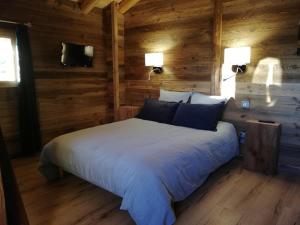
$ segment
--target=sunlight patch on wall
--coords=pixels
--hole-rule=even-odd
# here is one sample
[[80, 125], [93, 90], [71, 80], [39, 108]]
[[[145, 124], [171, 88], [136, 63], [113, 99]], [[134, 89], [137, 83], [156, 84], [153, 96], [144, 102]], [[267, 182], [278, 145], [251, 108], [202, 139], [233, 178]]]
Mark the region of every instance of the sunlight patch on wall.
[[280, 59], [276, 58], [269, 57], [261, 60], [259, 62], [254, 72], [253, 76], [252, 83], [257, 83], [261, 84], [261, 83], [265, 84], [266, 90], [266, 102], [269, 108], [275, 105], [277, 101], [273, 96], [272, 91], [272, 87], [276, 86], [277, 87], [281, 87], [282, 83], [282, 79], [283, 71]]

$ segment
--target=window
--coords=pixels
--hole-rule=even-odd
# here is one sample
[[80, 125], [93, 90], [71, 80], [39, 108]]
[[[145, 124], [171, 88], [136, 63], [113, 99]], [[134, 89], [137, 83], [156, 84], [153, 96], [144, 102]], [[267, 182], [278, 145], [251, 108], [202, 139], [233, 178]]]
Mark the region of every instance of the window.
[[5, 84], [11, 83], [15, 83], [19, 80], [18, 77], [19, 70], [18, 63], [18, 55], [16, 43], [16, 37], [14, 32], [10, 30], [6, 30], [0, 29], [0, 84], [7, 83]]

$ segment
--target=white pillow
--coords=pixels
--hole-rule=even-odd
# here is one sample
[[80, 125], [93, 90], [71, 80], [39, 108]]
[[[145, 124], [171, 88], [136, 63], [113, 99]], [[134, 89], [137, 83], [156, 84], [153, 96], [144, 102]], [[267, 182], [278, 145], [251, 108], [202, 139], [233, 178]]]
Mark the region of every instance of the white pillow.
[[169, 91], [162, 89], [160, 89], [160, 96], [159, 100], [163, 101], [172, 102], [180, 102], [187, 103], [192, 93], [193, 92], [181, 92]]
[[191, 104], [204, 104], [208, 105], [213, 104], [217, 104], [223, 102], [227, 103], [227, 99], [221, 96], [210, 96], [199, 93], [192, 93], [191, 102]]

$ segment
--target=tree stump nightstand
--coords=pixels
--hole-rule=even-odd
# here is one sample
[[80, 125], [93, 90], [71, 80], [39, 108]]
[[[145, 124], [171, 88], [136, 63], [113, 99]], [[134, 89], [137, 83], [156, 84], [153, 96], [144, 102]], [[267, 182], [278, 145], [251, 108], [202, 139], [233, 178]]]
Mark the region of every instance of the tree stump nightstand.
[[281, 124], [274, 122], [262, 121], [252, 120], [247, 121], [246, 139], [245, 146], [243, 150], [244, 162], [244, 167], [250, 170], [264, 173], [268, 175], [275, 175], [277, 172], [279, 153], [281, 128]]

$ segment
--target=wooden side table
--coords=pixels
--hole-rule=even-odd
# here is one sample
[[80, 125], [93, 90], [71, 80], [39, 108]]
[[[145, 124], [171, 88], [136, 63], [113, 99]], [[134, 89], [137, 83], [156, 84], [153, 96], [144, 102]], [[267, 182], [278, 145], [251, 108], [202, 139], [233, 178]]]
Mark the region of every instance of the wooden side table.
[[129, 119], [135, 117], [140, 111], [141, 107], [139, 106], [120, 106], [118, 115], [118, 119], [119, 121]]
[[254, 120], [247, 121], [246, 138], [245, 146], [243, 150], [244, 160], [244, 167], [250, 170], [264, 173], [270, 175], [275, 175], [277, 172], [279, 154], [279, 150], [281, 130], [281, 124], [274, 122], [266, 122]]

